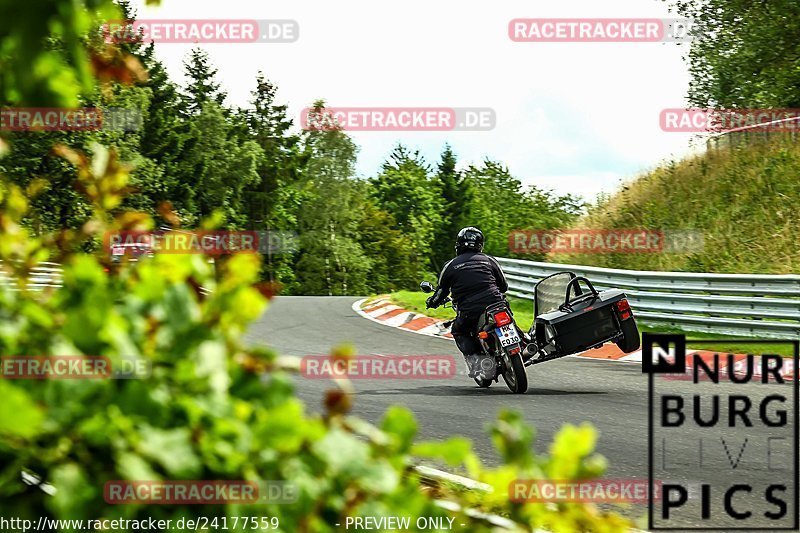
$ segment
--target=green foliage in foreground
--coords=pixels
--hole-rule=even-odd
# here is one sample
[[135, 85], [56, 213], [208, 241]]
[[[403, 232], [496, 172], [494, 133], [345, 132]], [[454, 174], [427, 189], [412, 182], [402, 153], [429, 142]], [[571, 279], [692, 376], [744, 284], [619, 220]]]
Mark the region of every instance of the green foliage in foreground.
[[[605, 462], [593, 453], [597, 432], [589, 426], [565, 426], [557, 435], [548, 455], [533, 455], [533, 432], [516, 413], [504, 411], [489, 430], [504, 465], [495, 469], [484, 468], [466, 440], [457, 437], [444, 442], [416, 442], [417, 426], [411, 413], [399, 407], [388, 410], [378, 428], [347, 414], [354, 399], [346, 380], [325, 395], [325, 415], [310, 415], [294, 394], [291, 373], [299, 362], [258, 348], [244, 348], [241, 338], [249, 322], [260, 315], [268, 303], [256, 283], [260, 267], [256, 255], [236, 255], [220, 265], [216, 276], [203, 256], [161, 255], [105, 272], [101, 258], [65, 250], [32, 237], [19, 223], [29, 205], [24, 191], [4, 183], [0, 189], [0, 260], [23, 279], [29, 267], [56, 252], [64, 265], [64, 287], [40, 293], [0, 290], [0, 353], [20, 355], [104, 355], [116, 363], [123, 357], [150, 362], [153, 373], [145, 379], [113, 380], [0, 380], [0, 515], [31, 518], [44, 515], [65, 519], [92, 518], [178, 518], [196, 516], [278, 516], [282, 532], [333, 531], [349, 516], [451, 516], [436, 502], [438, 498], [502, 514], [526, 528], [544, 527], [554, 531], [623, 531], [630, 525], [624, 518], [585, 504], [517, 504], [508, 502], [508, 483], [517, 478], [590, 479], [603, 474]], [[282, 480], [295, 484], [299, 498], [293, 504], [213, 505], [108, 505], [103, 498], [103, 486], [109, 480]], [[120, 204], [128, 173], [109, 153], [97, 146], [93, 162], [63, 147], [56, 150], [77, 166], [95, 215], [74, 240], [95, 238], [104, 231], [152, 226], [149, 217], [131, 212], [112, 218], [108, 209]], [[442, 485], [435, 492], [425, 489], [411, 466], [421, 458], [443, 462], [493, 487], [491, 494], [454, 492]], [[21, 471], [35, 474], [58, 489], [53, 497], [20, 481]], [[489, 531], [492, 526], [459, 510], [455, 518], [473, 531]], [[347, 357], [341, 349], [334, 356]]]

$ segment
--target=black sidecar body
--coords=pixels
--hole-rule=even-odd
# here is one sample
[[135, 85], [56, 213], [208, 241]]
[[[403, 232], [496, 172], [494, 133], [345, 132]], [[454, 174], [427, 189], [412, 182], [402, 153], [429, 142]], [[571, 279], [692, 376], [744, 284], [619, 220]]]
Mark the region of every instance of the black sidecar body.
[[534, 290], [534, 322], [529, 333], [536, 348], [528, 364], [534, 364], [577, 353], [613, 342], [626, 354], [634, 351], [640, 347], [639, 333], [626, 295], [622, 290], [611, 289], [598, 292], [589, 280], [572, 272], [558, 272], [539, 281]]

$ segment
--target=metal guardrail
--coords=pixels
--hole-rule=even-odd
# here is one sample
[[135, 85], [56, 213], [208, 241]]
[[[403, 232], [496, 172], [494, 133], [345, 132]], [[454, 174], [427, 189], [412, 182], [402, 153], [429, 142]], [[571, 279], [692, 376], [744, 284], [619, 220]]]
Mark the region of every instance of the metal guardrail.
[[[57, 263], [47, 262], [43, 262], [31, 269], [31, 275], [27, 281], [26, 289], [30, 291], [41, 291], [47, 288], [58, 288], [62, 286], [63, 275], [61, 265]], [[0, 261], [0, 286], [5, 286], [12, 291], [17, 291], [22, 290], [18, 287], [16, 278], [7, 271]], [[200, 287], [200, 292], [204, 295], [209, 296], [212, 291], [204, 287]]]
[[[31, 275], [27, 281], [27, 290], [36, 291], [40, 291], [50, 287], [56, 288], [62, 286], [62, 269], [60, 264], [49, 262], [43, 262], [31, 269]], [[11, 291], [20, 290], [16, 279], [0, 262], [0, 285], [7, 286]]]
[[511, 295], [532, 300], [534, 286], [538, 280], [551, 274], [568, 270], [587, 277], [598, 289], [619, 288], [626, 292], [638, 320], [644, 323], [703, 332], [785, 339], [800, 339], [800, 275], [711, 274], [702, 273], [636, 271], [497, 258], [507, 277]]

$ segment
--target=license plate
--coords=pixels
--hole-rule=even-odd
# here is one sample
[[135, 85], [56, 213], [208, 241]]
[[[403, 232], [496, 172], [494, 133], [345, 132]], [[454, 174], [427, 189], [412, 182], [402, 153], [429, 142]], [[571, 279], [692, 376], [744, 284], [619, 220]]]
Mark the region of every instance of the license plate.
[[509, 346], [520, 342], [520, 338], [517, 332], [516, 328], [512, 323], [507, 325], [496, 328], [496, 332], [502, 346]]

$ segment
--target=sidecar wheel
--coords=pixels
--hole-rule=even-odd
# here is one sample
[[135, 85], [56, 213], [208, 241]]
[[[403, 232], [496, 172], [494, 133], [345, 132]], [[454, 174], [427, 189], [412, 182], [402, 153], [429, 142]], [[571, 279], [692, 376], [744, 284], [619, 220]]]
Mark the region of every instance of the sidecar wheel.
[[619, 349], [625, 353], [630, 353], [640, 348], [640, 338], [637, 326], [634, 319], [631, 318], [622, 322], [621, 329], [623, 335], [622, 339], [615, 342]]

